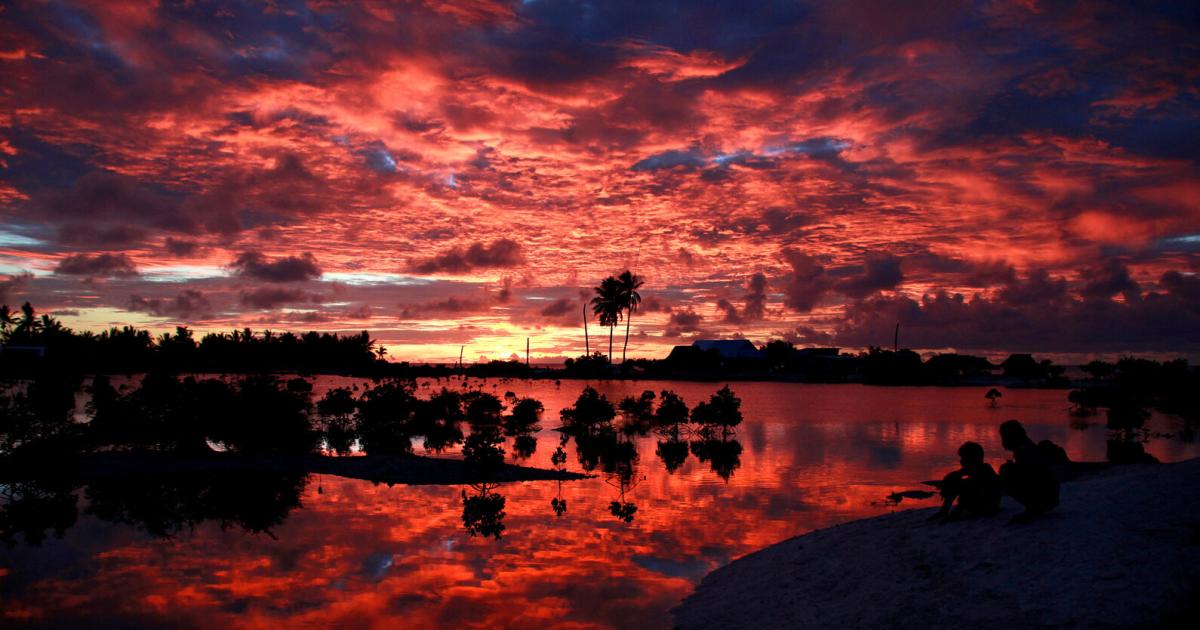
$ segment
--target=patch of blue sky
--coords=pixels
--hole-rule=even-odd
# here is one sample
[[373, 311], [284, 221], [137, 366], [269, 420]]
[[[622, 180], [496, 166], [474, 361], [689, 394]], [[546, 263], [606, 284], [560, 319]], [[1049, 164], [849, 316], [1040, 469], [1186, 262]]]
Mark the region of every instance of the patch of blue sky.
[[172, 266], [154, 267], [142, 269], [141, 274], [143, 279], [152, 282], [177, 282], [228, 277], [230, 273], [227, 269], [216, 266], [190, 265], [176, 265]]
[[34, 247], [44, 245], [45, 241], [39, 239], [5, 230], [0, 230], [0, 246], [7, 247]]
[[1160, 250], [1176, 250], [1195, 251], [1200, 250], [1200, 234], [1184, 234], [1160, 239], [1156, 244], [1156, 248]]
[[430, 284], [433, 280], [398, 274], [379, 272], [325, 272], [321, 278], [326, 281], [338, 282], [350, 285], [399, 285], [406, 286]]

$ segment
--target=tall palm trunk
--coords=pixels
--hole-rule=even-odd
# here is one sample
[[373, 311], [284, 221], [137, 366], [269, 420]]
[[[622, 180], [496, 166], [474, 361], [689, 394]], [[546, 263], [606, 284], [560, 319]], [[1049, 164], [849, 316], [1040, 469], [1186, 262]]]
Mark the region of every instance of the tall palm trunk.
[[609, 350], [608, 357], [610, 366], [612, 363], [613, 335], [615, 325], [610, 325], [610, 333]]
[[583, 305], [583, 319], [585, 338], [585, 352], [586, 356], [590, 357], [590, 346], [588, 336], [588, 327], [587, 302], [585, 301]]
[[626, 321], [627, 325], [622, 353], [622, 364], [626, 363], [626, 353], [630, 331], [630, 327], [632, 314], [632, 309], [627, 309], [627, 314]]

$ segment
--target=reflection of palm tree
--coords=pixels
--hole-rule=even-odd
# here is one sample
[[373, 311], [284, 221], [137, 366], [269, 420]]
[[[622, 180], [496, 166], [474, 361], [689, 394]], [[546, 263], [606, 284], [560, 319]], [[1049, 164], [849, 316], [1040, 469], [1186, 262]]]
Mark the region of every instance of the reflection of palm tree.
[[610, 338], [608, 358], [610, 366], [612, 362], [612, 354], [613, 332], [615, 327], [619, 322], [625, 307], [622, 301], [621, 285], [616, 277], [610, 276], [602, 281], [600, 285], [594, 288], [596, 295], [592, 300], [593, 312], [597, 317], [601, 324], [610, 328]]
[[997, 399], [1003, 395], [999, 390], [995, 388], [991, 388], [984, 396], [989, 400], [991, 406], [993, 407], [997, 406]]

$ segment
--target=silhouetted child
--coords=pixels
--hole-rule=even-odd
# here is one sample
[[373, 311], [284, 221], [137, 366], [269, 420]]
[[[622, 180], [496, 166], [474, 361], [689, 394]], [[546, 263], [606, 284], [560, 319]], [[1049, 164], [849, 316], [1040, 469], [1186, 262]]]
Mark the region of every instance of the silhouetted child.
[[1037, 446], [1028, 436], [1020, 422], [1011, 419], [999, 426], [1003, 447], [1013, 453], [1013, 459], [1001, 466], [1000, 475], [1004, 490], [1025, 507], [1024, 512], [1013, 518], [1014, 522], [1023, 522], [1052, 509], [1059, 504], [1059, 483], [1046, 457], [1046, 450]]
[[933, 518], [952, 519], [965, 515], [974, 516], [990, 516], [998, 513], [1002, 494], [1000, 479], [991, 465], [984, 462], [984, 450], [978, 443], [967, 441], [957, 450], [962, 468], [946, 475], [941, 483], [942, 507]]

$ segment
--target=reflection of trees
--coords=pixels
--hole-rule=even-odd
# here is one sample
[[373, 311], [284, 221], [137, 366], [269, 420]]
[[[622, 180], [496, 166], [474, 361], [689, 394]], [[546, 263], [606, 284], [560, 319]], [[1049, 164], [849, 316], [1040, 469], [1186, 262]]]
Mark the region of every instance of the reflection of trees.
[[[563, 470], [567, 457], [565, 449], [570, 437], [565, 433], [560, 436], [560, 442], [554, 453], [552, 454], [551, 461], [557, 470]], [[551, 506], [557, 518], [567, 511], [567, 502], [562, 496], [562, 479], [556, 481], [556, 496], [551, 499]]]
[[661, 394], [659, 405], [654, 415], [655, 432], [665, 440], [657, 442], [656, 453], [663, 462], [668, 472], [672, 473], [679, 469], [687, 459], [689, 450], [684, 434], [690, 434], [691, 430], [687, 423], [688, 409], [681, 397], [669, 390], [663, 390]]
[[75, 405], [75, 392], [81, 382], [80, 378], [45, 370], [21, 387], [6, 383], [0, 384], [0, 456], [9, 455], [37, 460], [68, 453], [79, 447], [80, 427], [72, 422], [71, 415]]
[[559, 445], [555, 450], [551, 457], [551, 461], [552, 465], [561, 470], [567, 459], [567, 456], [565, 448], [570, 438], [569, 434], [564, 433], [560, 435], [560, 441]]
[[663, 463], [668, 473], [673, 473], [680, 468], [687, 458], [689, 453], [689, 446], [687, 442], [677, 437], [657, 442], [656, 453]]
[[466, 416], [472, 432], [464, 441], [462, 452], [464, 459], [480, 472], [487, 475], [498, 469], [503, 463], [505, 451], [502, 447], [504, 441], [501, 431], [501, 413], [504, 407], [499, 398], [491, 394], [479, 392], [470, 392], [463, 397], [467, 401]]
[[537, 439], [532, 435], [525, 434], [515, 437], [513, 444], [513, 453], [516, 458], [522, 459], [526, 459], [532, 456], [536, 450], [537, 446]]
[[646, 390], [638, 397], [629, 396], [621, 400], [618, 406], [623, 419], [620, 430], [627, 435], [646, 436], [653, 427], [654, 422], [654, 403], [656, 396], [653, 391]]
[[622, 501], [612, 501], [609, 508], [611, 514], [627, 524], [631, 524], [637, 511], [637, 506], [631, 502], [626, 502]]
[[[1088, 386], [1071, 391], [1068, 397], [1079, 413], [1094, 414], [1097, 408], [1107, 408], [1108, 459], [1115, 463], [1132, 463], [1155, 460], [1145, 450], [1144, 445], [1152, 435], [1145, 425], [1151, 408], [1184, 417], [1186, 423], [1179, 434], [1183, 438], [1195, 437], [1191, 430], [1191, 421], [1200, 417], [1200, 399], [1194, 395], [1200, 383], [1200, 372], [1182, 359], [1160, 362], [1126, 356], [1114, 364], [1100, 361], [1094, 361], [1082, 367], [1088, 378]], [[1167, 437], [1156, 433], [1154, 437]]]
[[527, 459], [533, 455], [537, 447], [537, 441], [532, 434], [540, 429], [539, 421], [544, 408], [541, 402], [531, 398], [519, 398], [512, 396], [515, 401], [510, 415], [504, 418], [504, 435], [514, 438], [513, 447], [514, 458]]
[[492, 491], [497, 486], [486, 484], [470, 486], [478, 492], [470, 496], [464, 489], [461, 493], [463, 507], [462, 512], [462, 521], [465, 529], [471, 536], [492, 537], [498, 541], [506, 527], [502, 521], [506, 515], [504, 511], [506, 500], [504, 496]]
[[60, 539], [67, 530], [75, 524], [77, 517], [77, 499], [72, 486], [65, 483], [49, 481], [19, 481], [0, 484], [0, 539], [10, 548], [14, 546], [18, 535], [28, 544], [38, 546], [45, 539], [47, 532], [52, 530]]
[[740, 456], [743, 449], [739, 441], [733, 438], [710, 438], [691, 442], [691, 452], [702, 462], [709, 462], [712, 471], [726, 481], [731, 477], [733, 473], [740, 465]]
[[357, 407], [351, 389], [344, 387], [340, 387], [329, 390], [316, 406], [322, 425], [322, 431], [328, 448], [338, 454], [348, 454], [356, 438], [354, 427], [354, 414]]
[[169, 536], [186, 529], [193, 529], [206, 520], [218, 521], [223, 529], [235, 526], [250, 532], [271, 534], [271, 529], [282, 524], [290, 512], [301, 505], [300, 499], [307, 482], [307, 474], [264, 473], [250, 475], [230, 473], [166, 476], [146, 476], [97, 479], [89, 483], [85, 493], [89, 504], [87, 512], [104, 520], [128, 524], [156, 536]]

